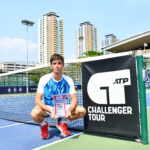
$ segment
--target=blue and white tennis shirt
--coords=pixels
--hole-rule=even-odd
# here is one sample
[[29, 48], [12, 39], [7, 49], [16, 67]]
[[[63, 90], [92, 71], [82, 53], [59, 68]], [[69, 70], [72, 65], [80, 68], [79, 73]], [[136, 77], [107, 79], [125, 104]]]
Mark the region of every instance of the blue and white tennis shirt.
[[61, 80], [57, 81], [52, 77], [52, 73], [48, 74], [47, 74], [43, 76], [42, 76], [39, 82], [37, 90], [37, 93], [39, 93], [43, 94], [44, 98], [44, 103], [47, 105], [54, 106], [54, 104], [53, 95], [57, 95], [72, 94], [76, 93], [74, 84], [73, 80], [69, 77], [65, 75], [63, 75]]

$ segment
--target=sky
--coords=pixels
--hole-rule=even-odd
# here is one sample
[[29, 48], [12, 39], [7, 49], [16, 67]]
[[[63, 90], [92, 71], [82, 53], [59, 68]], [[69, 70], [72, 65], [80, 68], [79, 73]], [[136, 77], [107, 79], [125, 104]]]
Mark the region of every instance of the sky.
[[75, 58], [76, 54], [76, 30], [80, 23], [87, 21], [90, 21], [97, 29], [98, 50], [102, 49], [101, 48], [101, 41], [104, 40], [104, 36], [108, 34], [112, 34], [116, 35], [119, 40], [122, 40], [140, 33], [150, 30], [150, 11], [149, 13], [150, 0], [0, 0], [0, 62], [26, 62], [27, 43], [27, 31], [25, 25], [21, 24], [21, 20], [25, 20], [24, 19], [35, 22], [34, 26], [28, 28], [28, 40], [29, 42], [28, 57], [30, 64], [31, 62], [38, 63], [38, 20], [45, 14], [52, 11], [56, 13], [63, 20], [64, 24], [64, 53], [65, 59]]

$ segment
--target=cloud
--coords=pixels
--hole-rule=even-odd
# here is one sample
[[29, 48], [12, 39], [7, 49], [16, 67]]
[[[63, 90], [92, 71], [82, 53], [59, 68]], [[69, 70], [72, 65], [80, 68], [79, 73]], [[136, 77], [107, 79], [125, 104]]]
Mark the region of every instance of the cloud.
[[[1, 38], [0, 39], [0, 59], [1, 63], [3, 61], [9, 61], [7, 62], [14, 61], [26, 61], [27, 44], [27, 41], [21, 38], [15, 38], [3, 37]], [[38, 47], [37, 43], [31, 42], [33, 41], [28, 41], [28, 56], [31, 61], [37, 62], [38, 52]]]
[[[5, 49], [20, 48], [20, 50], [26, 50], [27, 48], [27, 41], [23, 39], [19, 38], [14, 38], [12, 39], [8, 37], [2, 37], [4, 38], [0, 38], [0, 47]], [[30, 41], [28, 41], [28, 49], [31, 50], [37, 48], [38, 48], [36, 43], [34, 43]]]

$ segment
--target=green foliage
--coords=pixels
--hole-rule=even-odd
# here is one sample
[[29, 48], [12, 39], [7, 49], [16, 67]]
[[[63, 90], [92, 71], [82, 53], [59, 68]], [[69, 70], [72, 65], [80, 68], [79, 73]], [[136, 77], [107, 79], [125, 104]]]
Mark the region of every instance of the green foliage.
[[[80, 81], [81, 83], [81, 63], [69, 63], [64, 65], [66, 66], [63, 69], [63, 74], [70, 76], [74, 81], [74, 82], [78, 82]], [[40, 79], [40, 77], [53, 71], [52, 70], [50, 67], [46, 67], [48, 68], [43, 68], [35, 70], [29, 72], [29, 81], [30, 85], [37, 85]]]
[[32, 81], [35, 85], [38, 84], [39, 81], [41, 76], [42, 76], [53, 71], [52, 70], [50, 67], [46, 67], [48, 68], [43, 68], [35, 70], [34, 70], [31, 72], [29, 72], [29, 81], [31, 82]]
[[102, 52], [93, 51], [95, 50], [92, 50], [88, 51], [84, 53], [86, 55], [84, 56], [80, 56], [79, 59], [82, 58], [84, 58], [96, 56], [104, 55], [104, 54], [103, 50]]

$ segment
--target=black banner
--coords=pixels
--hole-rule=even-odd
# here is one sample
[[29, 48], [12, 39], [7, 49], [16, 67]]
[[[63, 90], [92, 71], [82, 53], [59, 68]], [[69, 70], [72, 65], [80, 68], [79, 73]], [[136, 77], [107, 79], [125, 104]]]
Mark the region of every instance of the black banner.
[[127, 55], [129, 56], [124, 56], [88, 62], [83, 63], [82, 66], [83, 103], [87, 111], [85, 118], [85, 131], [90, 132], [99, 133], [109, 135], [114, 135], [132, 137], [140, 137], [139, 111], [138, 102], [137, 78], [136, 73], [136, 58], [132, 55]]

